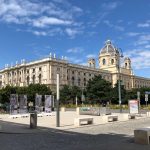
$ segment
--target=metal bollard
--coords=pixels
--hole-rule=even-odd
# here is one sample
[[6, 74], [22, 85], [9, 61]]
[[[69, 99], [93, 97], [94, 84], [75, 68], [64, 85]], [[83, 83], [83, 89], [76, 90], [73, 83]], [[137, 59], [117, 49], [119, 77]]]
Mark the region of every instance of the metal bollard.
[[31, 113], [30, 116], [30, 128], [33, 129], [37, 128], [37, 113]]

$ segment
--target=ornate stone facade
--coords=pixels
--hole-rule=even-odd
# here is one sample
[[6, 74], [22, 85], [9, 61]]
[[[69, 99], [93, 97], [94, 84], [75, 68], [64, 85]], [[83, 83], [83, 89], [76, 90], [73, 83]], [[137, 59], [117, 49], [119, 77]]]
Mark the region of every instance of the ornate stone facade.
[[59, 59], [54, 55], [55, 56], [50, 55], [48, 58], [40, 59], [42, 60], [33, 61], [28, 63], [23, 60], [22, 59], [21, 64], [16, 63], [16, 65], [10, 68], [7, 64], [4, 69], [0, 70], [0, 87], [5, 87], [6, 85], [17, 86], [27, 86], [32, 83], [36, 83], [45, 84], [50, 87], [53, 91], [55, 91], [56, 85], [56, 74], [59, 73], [60, 75], [60, 84], [61, 86], [66, 85], [71, 85], [71, 86], [75, 85], [84, 88], [89, 80], [93, 78], [95, 75], [99, 75], [99, 74], [106, 80], [112, 83], [113, 87], [114, 86], [119, 78], [119, 74], [120, 74], [120, 78], [126, 89], [129, 90], [133, 88], [148, 87], [150, 87], [150, 79], [148, 79], [136, 76], [133, 73], [131, 65], [131, 61], [129, 58], [125, 58], [124, 61], [124, 66], [119, 68], [120, 53], [118, 49], [114, 47], [112, 43], [108, 40], [105, 45], [100, 51], [99, 56], [99, 68], [96, 68], [96, 64], [95, 59], [92, 58], [88, 60], [88, 65], [86, 66], [78, 65], [69, 63], [66, 59], [62, 58], [63, 59]]

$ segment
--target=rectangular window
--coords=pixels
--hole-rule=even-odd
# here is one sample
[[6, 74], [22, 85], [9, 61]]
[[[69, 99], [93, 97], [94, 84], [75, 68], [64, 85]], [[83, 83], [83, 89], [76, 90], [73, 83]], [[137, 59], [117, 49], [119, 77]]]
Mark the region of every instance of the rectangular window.
[[33, 70], [33, 73], [35, 73], [35, 67]]
[[57, 71], [60, 71], [60, 68], [57, 68]]

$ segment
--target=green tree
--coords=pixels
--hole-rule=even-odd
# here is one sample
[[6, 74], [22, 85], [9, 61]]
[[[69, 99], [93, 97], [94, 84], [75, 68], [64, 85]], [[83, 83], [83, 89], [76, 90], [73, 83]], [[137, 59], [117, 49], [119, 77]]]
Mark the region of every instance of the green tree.
[[28, 87], [16, 87], [15, 90], [16, 88], [16, 93], [19, 94], [27, 94], [27, 91]]
[[[146, 91], [150, 91], [150, 87], [143, 87], [139, 88], [133, 89], [129, 91], [127, 91], [126, 96], [127, 101], [128, 100], [133, 99], [137, 99], [137, 93], [139, 90], [140, 94], [140, 102], [141, 104], [145, 104], [145, 93]], [[149, 99], [150, 101], [150, 97], [149, 95]]]
[[[112, 98], [111, 102], [115, 104], [118, 104], [119, 103], [119, 99], [118, 86], [118, 80], [116, 84], [115, 85], [115, 86], [112, 91]], [[125, 86], [121, 84], [121, 83], [120, 81], [121, 86], [120, 84], [121, 96], [122, 103], [127, 103], [126, 98], [126, 91], [124, 87]]]
[[10, 86], [6, 86], [6, 87], [1, 89], [0, 92], [0, 96], [1, 94], [0, 99], [0, 103], [4, 103], [9, 102], [10, 98], [10, 94], [16, 94], [16, 90], [15, 87]]
[[18, 87], [6, 86], [6, 87], [1, 89], [0, 92], [0, 103], [4, 103], [3, 104], [7, 102], [9, 103], [10, 99], [10, 94], [27, 94], [28, 100], [29, 101], [34, 101], [35, 99], [35, 97], [36, 93], [40, 94], [44, 96], [45, 95], [50, 95], [52, 93], [50, 89], [51, 88], [49, 88], [45, 85], [35, 84], [31, 84], [27, 87]]
[[71, 98], [71, 90], [69, 86], [68, 85], [64, 85], [62, 89], [60, 91], [60, 102], [63, 104], [67, 104]]
[[75, 104], [76, 95], [78, 98], [79, 99], [81, 99], [81, 95], [82, 93], [81, 89], [77, 86], [72, 86], [71, 89], [71, 99], [73, 104]]
[[51, 92], [50, 88], [45, 85], [37, 84], [30, 84], [27, 88], [27, 93], [26, 93], [28, 97], [28, 101], [34, 101], [35, 99], [35, 95], [37, 94], [45, 96], [43, 95], [49, 95], [53, 93]]
[[73, 87], [66, 85], [60, 90], [60, 101], [62, 104], [75, 103], [76, 96], [79, 98], [77, 99], [81, 99], [81, 89], [77, 86], [71, 86]]
[[89, 101], [91, 101], [92, 104], [95, 101], [106, 101], [111, 99], [111, 94], [112, 88], [111, 83], [103, 79], [102, 79], [101, 75], [97, 75], [99, 76], [95, 76], [92, 80], [89, 80], [86, 88], [86, 95]]

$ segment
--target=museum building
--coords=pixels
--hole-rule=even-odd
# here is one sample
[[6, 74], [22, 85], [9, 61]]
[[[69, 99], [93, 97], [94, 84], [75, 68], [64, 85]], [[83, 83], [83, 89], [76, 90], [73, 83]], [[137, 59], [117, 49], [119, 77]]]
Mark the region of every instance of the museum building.
[[[52, 91], [55, 91], [56, 87], [56, 73], [60, 74], [60, 85], [63, 86], [63, 85], [78, 86], [82, 88], [86, 87], [88, 80], [92, 79], [96, 75], [101, 75], [103, 79], [104, 79], [112, 83], [112, 86], [114, 86], [119, 78], [126, 89], [129, 90], [133, 88], [150, 87], [150, 79], [134, 75], [132, 68], [131, 62], [130, 58], [126, 58], [121, 58], [121, 53], [119, 49], [113, 45], [111, 41], [107, 39], [104, 46], [101, 50], [100, 49], [98, 63], [99, 61], [99, 67], [96, 67], [96, 60], [93, 58], [88, 59], [87, 66], [69, 63], [67, 59], [63, 57], [58, 59], [55, 54], [53, 55], [50, 53], [49, 57], [34, 61], [30, 62], [26, 62], [25, 60], [22, 60], [20, 65], [17, 61], [15, 66], [10, 66], [7, 64], [4, 69], [0, 70], [0, 88], [4, 87], [8, 85], [13, 86], [27, 86], [30, 84], [35, 84], [37, 83], [44, 84], [51, 88]], [[123, 63], [120, 62], [123, 59]]]

